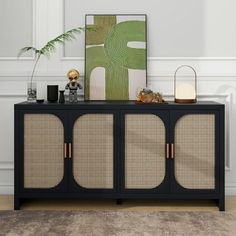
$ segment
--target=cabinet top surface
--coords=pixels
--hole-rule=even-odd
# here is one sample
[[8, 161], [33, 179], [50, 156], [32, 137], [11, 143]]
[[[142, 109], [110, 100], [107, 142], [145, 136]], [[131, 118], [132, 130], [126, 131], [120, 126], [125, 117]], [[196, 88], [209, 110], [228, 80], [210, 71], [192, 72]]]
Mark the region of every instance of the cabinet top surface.
[[161, 104], [155, 103], [138, 103], [134, 101], [80, 101], [76, 103], [72, 103], [66, 102], [62, 104], [58, 103], [52, 103], [46, 102], [42, 103], [30, 102], [25, 101], [27, 102], [22, 102], [14, 105], [16, 108], [35, 109], [45, 109], [49, 108], [58, 109], [76, 109], [76, 107], [103, 107], [116, 108], [129, 107], [140, 109], [150, 108], [151, 109], [173, 109], [171, 108], [182, 109], [182, 108], [193, 109], [199, 107], [203, 108], [220, 106], [224, 106], [224, 104], [212, 101], [198, 101], [197, 103], [185, 104], [180, 104], [169, 101], [166, 103]]

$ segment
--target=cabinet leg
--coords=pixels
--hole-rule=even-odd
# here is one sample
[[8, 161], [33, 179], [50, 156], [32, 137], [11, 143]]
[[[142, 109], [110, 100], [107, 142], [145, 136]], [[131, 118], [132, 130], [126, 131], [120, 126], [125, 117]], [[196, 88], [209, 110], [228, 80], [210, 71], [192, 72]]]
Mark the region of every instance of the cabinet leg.
[[223, 198], [221, 198], [217, 200], [217, 204], [218, 204], [219, 211], [225, 211], [225, 199]]
[[14, 210], [20, 210], [21, 200], [19, 198], [15, 197], [14, 198]]
[[117, 205], [121, 205], [122, 203], [122, 199], [117, 199], [116, 202]]

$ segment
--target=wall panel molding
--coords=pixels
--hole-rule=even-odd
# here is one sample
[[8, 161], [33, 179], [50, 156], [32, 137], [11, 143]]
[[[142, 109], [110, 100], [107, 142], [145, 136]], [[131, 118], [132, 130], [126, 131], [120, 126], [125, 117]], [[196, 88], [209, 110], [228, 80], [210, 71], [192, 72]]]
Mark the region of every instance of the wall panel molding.
[[[205, 81], [222, 81], [224, 77], [228, 79], [225, 80], [230, 81], [236, 81], [236, 72], [234, 73], [207, 73], [197, 72], [198, 80]], [[0, 82], [3, 81], [8, 80], [6, 81], [12, 80], [23, 81], [27, 81], [31, 74], [31, 71], [21, 71], [1, 72], [0, 70]], [[172, 81], [173, 79], [174, 74], [175, 70], [170, 70], [172, 71], [164, 71], [150, 72], [149, 71], [147, 76], [149, 81], [157, 80], [154, 78], [158, 78], [158, 80], [163, 81]], [[61, 80], [60, 76], [61, 77], [65, 78], [68, 71], [54, 71], [42, 72], [44, 71], [37, 72], [36, 70], [34, 77], [36, 78], [41, 77], [45, 77], [49, 79], [50, 80], [56, 77], [60, 79], [58, 80]], [[84, 71], [83, 73], [84, 68], [79, 68], [79, 71], [83, 71], [80, 74], [81, 77], [84, 77]], [[192, 75], [184, 73], [181, 74], [182, 77], [187, 77], [192, 76]], [[67, 66], [67, 68], [73, 68], [73, 66]]]
[[[26, 94], [21, 93], [23, 94], [17, 93], [0, 93], [0, 100], [2, 98], [6, 99], [4, 98], [26, 98]], [[1, 165], [1, 161], [0, 163]]]
[[149, 57], [148, 60], [151, 61], [236, 61], [236, 57]]
[[[148, 57], [147, 60], [150, 61], [190, 61], [188, 62], [197, 61], [236, 61], [236, 57]], [[65, 57], [63, 52], [61, 59], [63, 61], [83, 61], [86, 59], [83, 57]]]
[[68, 57], [62, 56], [61, 59], [61, 61], [80, 61], [85, 62], [85, 58], [83, 57]]
[[[32, 30], [31, 28], [32, 32], [32, 46], [35, 45], [36, 39], [36, 0], [32, 0]], [[31, 61], [35, 60], [35, 56], [34, 55], [31, 57], [0, 57], [0, 61]]]
[[33, 57], [0, 57], [0, 61], [31, 61], [35, 60], [35, 56], [31, 56]]
[[14, 162], [4, 161], [0, 161], [0, 171], [3, 170], [14, 170]]

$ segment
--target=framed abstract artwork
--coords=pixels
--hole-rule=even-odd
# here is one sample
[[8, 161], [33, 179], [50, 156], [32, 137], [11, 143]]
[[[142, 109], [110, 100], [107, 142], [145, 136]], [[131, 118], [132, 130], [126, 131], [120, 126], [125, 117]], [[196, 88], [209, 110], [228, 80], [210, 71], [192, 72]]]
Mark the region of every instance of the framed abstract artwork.
[[135, 100], [136, 98], [137, 90], [146, 86], [147, 76], [147, 49], [146, 45], [147, 41], [146, 24], [146, 15], [86, 15], [86, 20], [85, 55], [85, 100]]

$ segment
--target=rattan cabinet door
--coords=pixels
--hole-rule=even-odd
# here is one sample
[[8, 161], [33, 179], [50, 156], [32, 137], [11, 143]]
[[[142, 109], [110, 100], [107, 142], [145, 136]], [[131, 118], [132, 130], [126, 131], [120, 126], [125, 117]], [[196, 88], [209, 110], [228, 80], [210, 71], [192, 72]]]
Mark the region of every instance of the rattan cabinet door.
[[208, 190], [215, 189], [215, 121], [215, 114], [186, 114], [179, 118], [175, 124], [174, 135], [175, 152], [174, 159], [174, 174], [176, 182], [181, 186], [186, 189], [204, 189]]
[[166, 173], [166, 160], [165, 156], [166, 134], [166, 129], [164, 123], [161, 118], [154, 114], [125, 114], [125, 118], [124, 151], [125, 149], [124, 158], [124, 184], [125, 189], [145, 189], [145, 191], [149, 189], [154, 189], [158, 187], [163, 181], [165, 177]]
[[64, 174], [64, 156], [63, 152], [64, 142], [64, 128], [61, 120], [56, 116], [52, 114], [24, 114], [24, 181], [23, 179], [25, 189], [30, 188], [47, 189], [56, 187], [62, 181]]
[[73, 168], [73, 176], [76, 183], [81, 187], [85, 189], [113, 189], [113, 169], [114, 155], [113, 151], [114, 147], [113, 140], [114, 130], [113, 114], [85, 114], [78, 117], [75, 122], [73, 129]]

